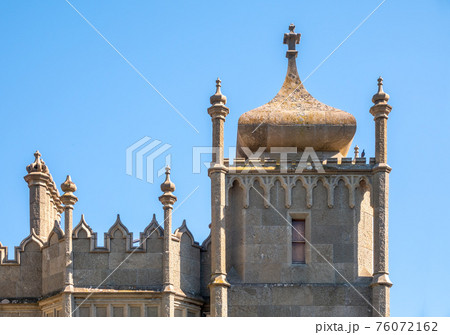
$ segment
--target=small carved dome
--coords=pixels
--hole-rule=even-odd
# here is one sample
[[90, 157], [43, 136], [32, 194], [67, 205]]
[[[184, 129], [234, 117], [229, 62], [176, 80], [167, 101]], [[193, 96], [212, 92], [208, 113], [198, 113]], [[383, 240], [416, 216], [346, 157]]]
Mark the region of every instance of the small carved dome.
[[35, 161], [26, 167], [27, 172], [30, 173], [36, 172], [47, 173], [49, 172], [48, 168], [45, 163], [41, 158], [41, 155], [39, 151], [37, 151], [34, 153], [35, 159]]
[[227, 101], [227, 100], [226, 96], [222, 94], [221, 89], [221, 82], [220, 78], [217, 78], [216, 83], [216, 90], [215, 94], [210, 97], [210, 101], [211, 105], [216, 105], [220, 104], [221, 105], [225, 105]]
[[76, 191], [77, 189], [76, 185], [75, 184], [71, 179], [70, 175], [67, 175], [66, 180], [61, 184], [61, 188], [64, 193], [72, 193]]
[[272, 147], [296, 147], [298, 151], [302, 151], [307, 147], [312, 147], [317, 152], [321, 152], [323, 157], [346, 156], [348, 152], [356, 130], [356, 120], [351, 114], [324, 104], [312, 97], [303, 85], [298, 74], [296, 63], [297, 51], [294, 46], [300, 42], [300, 35], [294, 32], [295, 26], [291, 25], [290, 30], [284, 37], [284, 43], [290, 45], [286, 55], [288, 59], [288, 71], [284, 82], [279, 92], [271, 101], [264, 105], [243, 114], [239, 119], [238, 126], [237, 153], [238, 157], [247, 157], [241, 147], [248, 147], [253, 153], [261, 147], [266, 147], [265, 151], [269, 152]]
[[386, 105], [390, 97], [389, 94], [385, 93], [383, 89], [383, 78], [380, 76], [377, 81], [378, 81], [378, 89], [377, 93], [373, 96], [372, 101], [375, 104], [379, 104], [381, 103]]
[[171, 193], [175, 191], [175, 185], [170, 179], [170, 167], [168, 166], [167, 165], [165, 175], [166, 173], [166, 178], [164, 182], [160, 185], [161, 189], [164, 193]]

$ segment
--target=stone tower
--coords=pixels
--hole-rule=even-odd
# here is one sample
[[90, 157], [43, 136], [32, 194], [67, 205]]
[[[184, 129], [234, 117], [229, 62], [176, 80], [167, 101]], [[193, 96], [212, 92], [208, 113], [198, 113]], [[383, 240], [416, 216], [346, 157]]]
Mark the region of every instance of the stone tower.
[[212, 194], [211, 259], [212, 265], [210, 291], [212, 316], [389, 316], [389, 281], [387, 260], [388, 176], [390, 169], [386, 162], [386, 121], [391, 108], [387, 103], [389, 96], [383, 92], [381, 78], [378, 92], [373, 99], [374, 105], [370, 111], [375, 116], [376, 156], [367, 162], [365, 157], [360, 157], [356, 146], [354, 157], [347, 157], [356, 129], [356, 120], [350, 113], [322, 104], [309, 94], [299, 78], [296, 62], [300, 34], [294, 32], [295, 26], [290, 24], [290, 32], [284, 35], [284, 43], [288, 45], [288, 66], [286, 78], [278, 94], [269, 103], [243, 114], [239, 119], [237, 139], [237, 156], [232, 165], [223, 156], [223, 122], [228, 112], [225, 98], [220, 91], [220, 81], [216, 93], [211, 99], [212, 107], [208, 110], [213, 119], [213, 145], [216, 149], [216, 156], [211, 166]]
[[46, 164], [41, 158], [39, 151], [35, 151], [35, 161], [26, 167], [28, 173], [24, 178], [29, 187], [30, 211], [30, 234], [34, 234], [40, 239], [45, 242], [52, 229], [60, 222], [62, 213], [64, 208], [60, 199], [59, 192]]

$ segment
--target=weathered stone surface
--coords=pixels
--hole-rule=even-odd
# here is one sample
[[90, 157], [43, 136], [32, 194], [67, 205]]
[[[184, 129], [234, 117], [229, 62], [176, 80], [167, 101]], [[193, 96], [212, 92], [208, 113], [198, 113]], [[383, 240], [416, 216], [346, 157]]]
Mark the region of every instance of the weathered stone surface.
[[[175, 185], [170, 179], [170, 168], [166, 168], [166, 179], [161, 186], [164, 217], [160, 227], [155, 216], [136, 241], [119, 217], [106, 234], [97, 234], [87, 224], [83, 215], [79, 224], [73, 229], [73, 207], [78, 200], [74, 194], [76, 187], [69, 176], [61, 186], [64, 193], [61, 197], [47, 167], [37, 151], [35, 161], [27, 167], [26, 179], [30, 192], [30, 233], [15, 251], [7, 254], [8, 249], [0, 244], [0, 316], [71, 316], [74, 309], [74, 316], [266, 316], [389, 316], [390, 280], [388, 270], [388, 201], [390, 168], [387, 164], [387, 120], [391, 107], [387, 104], [389, 97], [383, 90], [381, 79], [371, 112], [375, 120], [376, 157], [367, 163], [355, 153], [355, 158], [342, 157], [348, 150], [355, 127], [354, 118], [346, 113], [321, 104], [309, 95], [299, 80], [295, 63], [296, 51], [292, 48], [299, 37], [293, 30], [284, 37], [290, 46], [288, 72], [284, 85], [275, 99], [262, 107], [244, 115], [239, 122], [238, 157], [232, 165], [224, 156], [224, 121], [229, 112], [219, 79], [208, 112], [212, 119], [214, 154], [209, 173], [211, 180], [211, 234], [200, 247], [184, 222], [173, 234], [172, 219]], [[310, 157], [312, 161], [301, 170], [300, 152], [283, 158], [267, 151], [271, 147], [282, 144], [301, 148], [309, 144], [316, 149], [319, 158]], [[254, 145], [263, 143], [267, 146], [262, 157], [244, 161], [243, 144]], [[303, 234], [294, 234], [293, 219], [299, 228]], [[285, 106], [276, 106], [286, 97]], [[260, 171], [251, 167], [253, 163], [259, 165]], [[259, 128], [253, 133], [249, 127]], [[263, 121], [261, 128], [255, 122]]]

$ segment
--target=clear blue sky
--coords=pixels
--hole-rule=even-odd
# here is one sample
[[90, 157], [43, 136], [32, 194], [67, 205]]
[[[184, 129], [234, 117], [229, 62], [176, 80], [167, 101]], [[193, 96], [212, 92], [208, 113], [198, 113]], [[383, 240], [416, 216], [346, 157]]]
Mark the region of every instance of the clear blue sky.
[[[40, 1], [4, 0], [0, 4], [0, 109], [1, 113], [0, 242], [11, 247], [18, 244], [29, 233], [28, 190], [23, 177], [36, 149], [40, 150], [58, 186], [69, 172], [78, 187], [79, 201], [75, 208], [76, 223], [83, 212], [92, 228], [101, 234], [114, 223], [116, 214], [120, 213], [124, 223], [136, 234], [149, 223], [154, 212], [162, 222], [162, 209], [159, 201], [161, 177], [153, 185], [125, 174], [125, 149], [145, 135], [171, 145], [173, 179], [177, 187], [176, 194], [181, 202], [196, 186], [201, 187], [174, 215], [175, 229], [185, 218], [199, 243], [207, 237], [210, 218], [209, 180], [206, 173], [192, 175], [192, 147], [210, 145], [211, 123], [207, 110], [217, 75], [221, 77], [231, 112], [226, 120], [225, 144], [235, 146], [237, 121], [241, 114], [270, 100], [282, 85], [287, 65], [282, 37], [292, 21], [302, 35], [298, 60], [300, 76], [304, 78], [382, 1], [201, 1], [99, 1], [73, 0], [72, 4], [154, 85], [196, 126], [199, 134], [187, 125], [155, 91], [63, 0]], [[392, 167], [390, 197], [390, 265], [392, 282], [391, 309], [393, 316], [450, 316], [450, 306], [444, 298], [450, 273], [449, 246], [450, 225], [446, 213], [450, 183], [446, 171], [449, 166], [449, 106], [450, 3], [445, 0], [415, 1], [388, 0], [306, 82], [307, 89], [322, 102], [350, 112], [357, 118], [358, 128], [354, 142], [370, 156], [374, 156], [374, 124], [369, 111], [378, 76], [383, 75], [393, 109], [388, 122], [388, 158]]]

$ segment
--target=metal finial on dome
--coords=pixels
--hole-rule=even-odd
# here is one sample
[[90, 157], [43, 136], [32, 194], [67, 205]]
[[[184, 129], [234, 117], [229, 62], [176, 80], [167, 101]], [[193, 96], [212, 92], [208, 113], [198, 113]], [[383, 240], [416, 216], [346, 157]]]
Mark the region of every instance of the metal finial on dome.
[[377, 80], [378, 89], [377, 93], [373, 96], [372, 101], [374, 104], [385, 103], [385, 105], [388, 101], [390, 97], [389, 94], [385, 93], [383, 89], [383, 78], [380, 76]]

